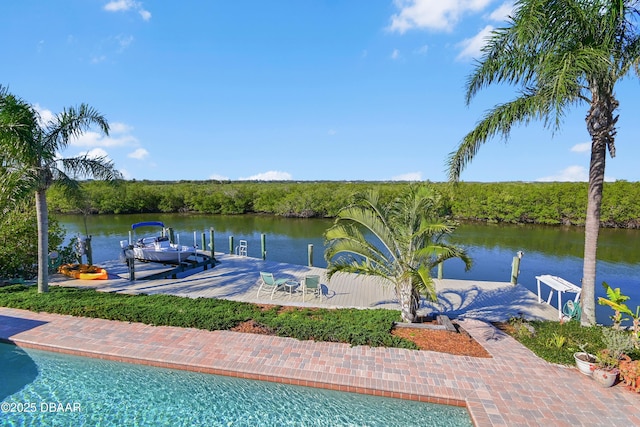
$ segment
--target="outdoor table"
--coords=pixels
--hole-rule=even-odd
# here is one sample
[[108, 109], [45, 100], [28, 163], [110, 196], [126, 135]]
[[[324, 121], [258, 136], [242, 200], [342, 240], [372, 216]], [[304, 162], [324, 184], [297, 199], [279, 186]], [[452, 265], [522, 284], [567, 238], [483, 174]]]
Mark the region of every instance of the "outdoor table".
[[538, 302], [542, 304], [541, 293], [541, 282], [551, 287], [552, 288], [546, 303], [550, 305], [554, 290], [558, 291], [558, 314], [560, 320], [562, 317], [562, 299], [561, 295], [565, 292], [576, 293], [574, 302], [578, 302], [581, 292], [581, 288], [578, 286], [560, 277], [549, 275], [542, 275], [540, 276], [536, 276], [537, 282]]
[[286, 288], [285, 289], [289, 291], [290, 296], [294, 295], [293, 294], [294, 289], [298, 287], [300, 284], [300, 283], [294, 280], [288, 280], [282, 285]]

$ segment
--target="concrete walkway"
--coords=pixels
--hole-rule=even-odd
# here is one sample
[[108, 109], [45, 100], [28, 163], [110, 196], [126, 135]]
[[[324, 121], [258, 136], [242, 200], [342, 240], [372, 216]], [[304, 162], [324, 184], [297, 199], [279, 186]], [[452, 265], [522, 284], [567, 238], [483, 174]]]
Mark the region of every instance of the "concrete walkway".
[[391, 348], [351, 347], [345, 344], [317, 342], [225, 331], [207, 331], [184, 328], [162, 327], [0, 308], [0, 339], [22, 346], [114, 360], [262, 380], [432, 402], [466, 406], [475, 426], [567, 426], [640, 426], [640, 396], [625, 389], [620, 385], [605, 389], [575, 369], [549, 364], [540, 359], [513, 339], [484, 322], [470, 319], [460, 322], [463, 328], [491, 354], [492, 358], [476, 358], [432, 352]]

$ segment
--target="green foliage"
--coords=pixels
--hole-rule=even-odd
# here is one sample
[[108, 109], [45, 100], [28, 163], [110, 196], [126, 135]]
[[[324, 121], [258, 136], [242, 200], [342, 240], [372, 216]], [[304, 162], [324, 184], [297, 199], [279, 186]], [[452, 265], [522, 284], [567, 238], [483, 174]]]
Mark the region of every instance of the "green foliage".
[[563, 347], [567, 340], [568, 339], [564, 336], [556, 333], [553, 333], [551, 338], [550, 338], [548, 342], [548, 346], [553, 347], [559, 349]]
[[[251, 182], [186, 181], [172, 182], [142, 181], [127, 181], [118, 187], [99, 181], [89, 181], [81, 183], [89, 205], [88, 212], [112, 214], [164, 212], [169, 213], [185, 212], [219, 214], [263, 213], [289, 217], [335, 217], [341, 208], [350, 204], [355, 194], [371, 190], [378, 191], [382, 201], [386, 203], [399, 196], [408, 184], [391, 182]], [[462, 183], [453, 186], [442, 183], [431, 184], [442, 196], [441, 215], [458, 219], [500, 223], [525, 223], [555, 225], [584, 225], [587, 196], [587, 183], [532, 183], [516, 182], [494, 183]], [[619, 181], [605, 184], [602, 206], [602, 226], [640, 228], [640, 204], [634, 202], [640, 198], [640, 183]], [[51, 188], [48, 195], [51, 212], [78, 213], [78, 208], [58, 188]]]
[[429, 271], [438, 264], [450, 258], [461, 258], [468, 269], [472, 263], [463, 249], [447, 244], [445, 240], [455, 229], [455, 225], [441, 216], [441, 196], [430, 186], [408, 186], [397, 198], [387, 203], [382, 202], [378, 191], [369, 191], [356, 197], [355, 202], [340, 211], [332, 227], [325, 232], [326, 244], [325, 257], [328, 263], [328, 277], [340, 272], [354, 273], [381, 278], [392, 284], [400, 302], [403, 322], [414, 322], [420, 294], [435, 302], [435, 287]]
[[37, 294], [35, 287], [22, 285], [0, 287], [0, 306], [70, 315], [149, 324], [215, 330], [228, 330], [250, 319], [282, 336], [287, 336], [303, 340], [342, 342], [354, 345], [389, 346], [416, 349], [416, 344], [391, 334], [393, 322], [399, 320], [399, 312], [381, 309], [371, 310], [341, 309], [336, 310], [322, 309], [303, 309], [281, 310], [279, 306], [264, 310], [253, 304], [233, 301], [204, 298], [193, 299], [167, 295], [130, 295], [103, 293], [90, 289], [65, 288], [55, 287], [45, 294]]
[[622, 317], [622, 313], [632, 314], [628, 307], [624, 303], [631, 298], [623, 294], [622, 295], [620, 288], [612, 288], [604, 281], [602, 285], [606, 292], [608, 298], [599, 297], [597, 302], [601, 305], [606, 305], [610, 307], [614, 310], [614, 315], [610, 316], [611, 320], [612, 320], [614, 329], [618, 329], [623, 321], [627, 319]]
[[[575, 365], [573, 356], [574, 352], [587, 352], [597, 354], [609, 346], [618, 350], [623, 348], [632, 359], [640, 359], [640, 350], [630, 350], [631, 334], [627, 331], [614, 331], [610, 327], [596, 326], [581, 326], [579, 322], [569, 322], [563, 323], [552, 321], [534, 321], [528, 322], [522, 319], [512, 319], [509, 323], [514, 327], [506, 331], [538, 356], [549, 362], [567, 365]], [[535, 330], [534, 334], [521, 331], [525, 330], [521, 325], [529, 325], [528, 331]], [[622, 336], [614, 335], [614, 343], [609, 338], [609, 334], [621, 332]]]
[[634, 345], [631, 334], [627, 331], [610, 328], [602, 328], [604, 349], [600, 350], [596, 356], [599, 366], [606, 369], [611, 369], [618, 366], [619, 361], [623, 354], [633, 349]]
[[398, 321], [398, 312], [389, 310], [373, 310], [341, 309], [337, 310], [304, 308], [299, 310], [284, 310], [279, 315], [261, 319], [263, 323], [274, 331], [277, 335], [293, 337], [303, 340], [310, 340], [349, 343], [353, 345], [385, 346], [390, 347], [417, 348], [412, 342], [393, 336], [390, 332], [394, 321]]
[[[6, 213], [0, 220], [0, 278], [14, 278], [33, 279], [37, 274], [37, 225], [35, 208], [32, 199], [20, 204], [16, 208]], [[64, 239], [64, 231], [54, 218], [49, 218], [49, 252], [57, 249]]]
[[[602, 335], [601, 328], [597, 326], [585, 327], [581, 327], [579, 322], [569, 322], [565, 323], [546, 321], [534, 321], [530, 322], [524, 322], [536, 330], [536, 334], [516, 333], [512, 334], [516, 339], [540, 357], [550, 362], [568, 365], [575, 365], [573, 353], [581, 351], [581, 347], [587, 347], [582, 343], [589, 343], [587, 350], [594, 352], [605, 347], [602, 341]], [[560, 337], [565, 337], [565, 341], [562, 346], [555, 345]]]

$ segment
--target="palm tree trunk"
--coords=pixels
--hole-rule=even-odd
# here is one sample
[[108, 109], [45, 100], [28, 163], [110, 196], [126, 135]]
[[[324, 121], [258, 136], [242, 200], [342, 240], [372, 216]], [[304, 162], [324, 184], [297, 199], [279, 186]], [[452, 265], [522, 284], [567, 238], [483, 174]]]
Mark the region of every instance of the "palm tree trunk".
[[403, 281], [400, 288], [400, 296], [401, 313], [402, 321], [406, 323], [411, 323], [415, 321], [416, 317], [416, 306], [414, 300], [414, 296], [413, 287], [411, 283], [411, 279]]
[[602, 198], [604, 175], [604, 166], [606, 155], [604, 146], [598, 149], [594, 146], [591, 158], [587, 210], [585, 226], [585, 239], [583, 273], [581, 298], [582, 308], [581, 324], [585, 326], [595, 324], [595, 285], [597, 254], [597, 244], [599, 233], [601, 202]]
[[592, 148], [589, 176], [588, 200], [585, 227], [585, 239], [583, 273], [581, 298], [582, 306], [581, 324], [585, 326], [595, 324], [596, 320], [595, 313], [595, 287], [597, 252], [597, 245], [599, 233], [601, 206], [605, 168], [606, 152], [606, 143], [602, 141], [598, 142], [594, 141]]
[[586, 118], [587, 129], [592, 138], [591, 157], [590, 161], [588, 197], [585, 225], [585, 243], [581, 300], [582, 306], [581, 325], [586, 326], [596, 324], [595, 305], [595, 289], [597, 254], [597, 250], [601, 213], [601, 206], [605, 173], [606, 152], [608, 147], [612, 158], [615, 154], [614, 139], [616, 131], [615, 126], [618, 118], [613, 116], [614, 112], [618, 106], [618, 101], [609, 93], [598, 90], [600, 86], [594, 83], [591, 88], [593, 98], [590, 110]]
[[36, 190], [36, 197], [37, 230], [38, 234], [38, 274], [37, 281], [39, 293], [43, 293], [48, 292], [48, 210], [46, 198], [46, 192], [43, 190]]

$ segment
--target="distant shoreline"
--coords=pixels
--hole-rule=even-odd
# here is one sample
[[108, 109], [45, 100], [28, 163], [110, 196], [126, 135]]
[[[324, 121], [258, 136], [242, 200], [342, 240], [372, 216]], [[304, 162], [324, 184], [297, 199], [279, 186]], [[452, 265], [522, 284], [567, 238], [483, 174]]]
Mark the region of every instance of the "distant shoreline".
[[[214, 214], [264, 214], [300, 218], [331, 218], [351, 202], [354, 194], [373, 189], [379, 190], [381, 197], [392, 199], [408, 185], [419, 185], [419, 183], [371, 181], [211, 181], [123, 181], [116, 186], [98, 181], [86, 181], [81, 184], [86, 195], [84, 211], [91, 214], [173, 213]], [[442, 195], [443, 213], [457, 220], [499, 223], [584, 226], [588, 188], [586, 182], [500, 182], [496, 183], [462, 182], [457, 184], [425, 182]], [[640, 182], [617, 181], [605, 183], [601, 214], [601, 227], [612, 228], [640, 229]], [[64, 214], [83, 213], [80, 209], [69, 202], [62, 193], [52, 188], [48, 194], [49, 207], [53, 213]]]

